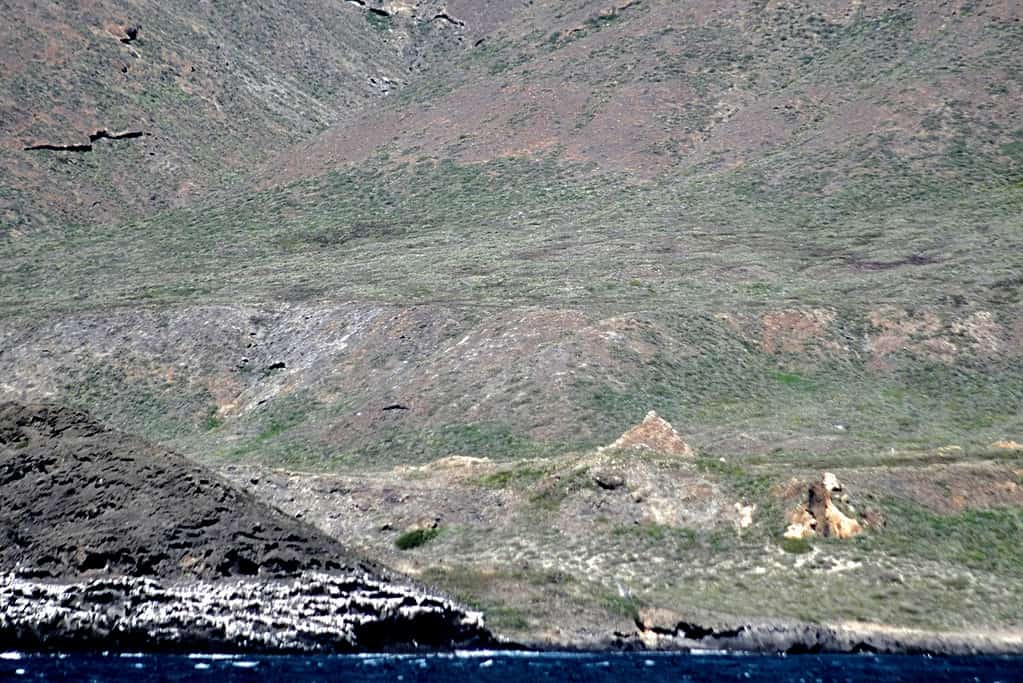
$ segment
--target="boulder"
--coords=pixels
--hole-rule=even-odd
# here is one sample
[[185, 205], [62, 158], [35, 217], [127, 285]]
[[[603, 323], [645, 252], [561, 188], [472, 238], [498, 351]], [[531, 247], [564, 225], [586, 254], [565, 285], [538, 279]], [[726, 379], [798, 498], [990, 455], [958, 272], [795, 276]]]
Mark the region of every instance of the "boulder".
[[734, 505], [737, 515], [735, 522], [737, 530], [741, 530], [752, 526], [753, 522], [753, 515], [756, 510], [757, 505], [744, 505], [741, 503], [736, 503]]
[[833, 492], [842, 490], [842, 485], [834, 474], [830, 472], [825, 472], [822, 476], [822, 484], [827, 490]]
[[611, 490], [622, 488], [626, 483], [625, 477], [616, 472], [604, 470], [599, 470], [591, 474], [594, 480], [602, 489]]

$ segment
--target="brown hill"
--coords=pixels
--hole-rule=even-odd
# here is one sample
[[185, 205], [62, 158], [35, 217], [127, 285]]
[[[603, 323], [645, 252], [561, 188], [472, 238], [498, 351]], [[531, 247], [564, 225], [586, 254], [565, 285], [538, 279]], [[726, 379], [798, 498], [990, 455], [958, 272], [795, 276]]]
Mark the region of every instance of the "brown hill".
[[0, 488], [4, 502], [0, 510], [0, 573], [13, 572], [30, 577], [69, 578], [79, 576], [114, 575], [209, 579], [230, 576], [290, 576], [304, 570], [381, 572], [380, 568], [356, 557], [336, 541], [290, 517], [265, 506], [208, 471], [175, 454], [153, 446], [136, 437], [105, 428], [81, 412], [57, 407], [8, 403], [0, 405]]
[[[381, 167], [427, 159], [475, 163], [506, 158], [547, 158], [580, 163], [646, 180], [668, 174], [730, 170], [774, 158], [760, 182], [787, 192], [810, 181], [809, 192], [828, 195], [867, 181], [866, 173], [910, 186], [919, 172], [971, 185], [1018, 173], [1023, 125], [1014, 103], [1022, 98], [1018, 41], [1023, 39], [1018, 5], [994, 0], [870, 6], [852, 2], [790, 2], [577, 0], [510, 5], [501, 1], [333, 2], [309, 0], [284, 6], [220, 8], [186, 1], [159, 4], [138, 0], [127, 6], [104, 2], [47, 8], [17, 2], [4, 29], [0, 76], [0, 170], [8, 181], [0, 199], [0, 216], [7, 231], [80, 222], [108, 222], [194, 202], [243, 181], [257, 163], [259, 185], [275, 185], [374, 160]], [[134, 140], [89, 139], [101, 131], [141, 132]]]
[[[439, 159], [479, 162], [506, 157], [553, 157], [646, 178], [692, 170], [732, 169], [771, 155], [798, 153], [802, 163], [777, 164], [766, 182], [781, 185], [790, 171], [827, 173], [823, 190], [830, 194], [878, 162], [978, 181], [1019, 165], [1021, 158], [1015, 143], [1023, 126], [1016, 103], [1023, 95], [1017, 75], [1023, 67], [1016, 45], [1023, 35], [1019, 5], [1002, 2], [901, 3], [893, 6], [847, 2], [706, 0], [702, 2], [579, 0], [572, 2], [538, 2], [511, 13], [506, 3], [451, 2], [450, 11], [462, 18], [473, 39], [451, 68], [441, 69], [394, 99], [287, 151], [267, 168], [272, 183], [315, 175], [386, 152], [392, 161]], [[961, 158], [965, 146], [973, 160]]]
[[[309, 497], [325, 529], [344, 529], [356, 517], [368, 544], [470, 596], [511, 594], [523, 611], [502, 614], [516, 629], [539, 629], [545, 603], [559, 590], [631, 624], [637, 606], [619, 572], [633, 561], [640, 599], [663, 605], [694, 601], [735, 614], [800, 609], [806, 584], [848, 618], [882, 618], [929, 628], [1018, 621], [1019, 567], [1019, 451], [997, 447], [1023, 441], [1023, 120], [1023, 28], [1018, 4], [1003, 0], [879, 3], [795, 0], [327, 1], [238, 6], [179, 0], [114, 6], [101, 0], [64, 6], [17, 2], [0, 35], [0, 399], [56, 402], [87, 410], [105, 423], [229, 472], [296, 513]], [[673, 516], [639, 514], [652, 501], [623, 481], [550, 470], [551, 461], [610, 443], [652, 409], [681, 425], [700, 458], [604, 454], [639, 462], [652, 479], [663, 472], [720, 477], [735, 543], [702, 529], [662, 529]], [[781, 564], [775, 484], [827, 466], [853, 484], [861, 468], [889, 521], [883, 537], [869, 530], [846, 547], [788, 544], [813, 553]], [[396, 550], [394, 530], [442, 515], [422, 502], [494, 501], [493, 495], [392, 487], [389, 473], [452, 455], [485, 458], [501, 467], [471, 485], [520, 501], [522, 526], [498, 532], [488, 521], [505, 512], [455, 516], [479, 527], [441, 521], [426, 547]], [[52, 547], [42, 527], [34, 531], [57, 567], [109, 563], [176, 570], [185, 555], [150, 558], [139, 541], [94, 560], [75, 543]], [[277, 473], [292, 489], [266, 484], [254, 465], [342, 474], [371, 483], [307, 488], [299, 474]], [[184, 495], [221, 490], [162, 472], [157, 483]], [[244, 567], [276, 567], [261, 537]], [[895, 467], [930, 489], [922, 500], [887, 471]], [[366, 508], [389, 514], [406, 504], [406, 516], [364, 522]], [[242, 532], [222, 519], [211, 527], [227, 540]], [[685, 500], [671, 492], [662, 509], [684, 512]], [[216, 573], [227, 558], [212, 550], [204, 570]], [[914, 579], [894, 583], [890, 557]], [[68, 507], [58, 521], [89, 531]], [[979, 462], [984, 477], [954, 474]], [[877, 572], [851, 570], [869, 555]], [[18, 500], [36, 509], [35, 485]], [[550, 537], [550, 518], [571, 521]], [[921, 467], [939, 464], [948, 482]]]
[[[382, 99], [427, 66], [434, 56], [457, 44], [456, 31], [441, 32], [422, 49], [409, 35], [419, 22], [410, 16], [373, 14], [363, 4], [329, 0], [301, 0], [284, 4], [209, 3], [186, 0], [39, 4], [18, 0], [4, 8], [7, 18], [0, 33], [0, 233], [75, 223], [109, 222], [191, 202], [243, 173], [270, 151], [281, 150], [333, 124], [351, 120], [355, 112]], [[125, 130], [142, 133], [137, 139], [106, 139], [97, 132]]]

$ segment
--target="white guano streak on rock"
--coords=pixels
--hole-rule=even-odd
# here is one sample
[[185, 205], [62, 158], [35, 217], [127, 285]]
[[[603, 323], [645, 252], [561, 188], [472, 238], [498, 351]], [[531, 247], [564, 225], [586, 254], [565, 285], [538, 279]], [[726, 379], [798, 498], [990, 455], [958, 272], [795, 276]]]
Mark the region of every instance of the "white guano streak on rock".
[[358, 649], [357, 627], [396, 619], [412, 621], [425, 615], [448, 616], [451, 623], [470, 631], [484, 628], [482, 613], [466, 611], [446, 600], [421, 593], [410, 587], [386, 583], [359, 574], [342, 576], [308, 573], [291, 580], [233, 580], [166, 585], [144, 578], [107, 578], [72, 584], [50, 584], [26, 580], [7, 575], [0, 577], [0, 628], [28, 628], [33, 630], [60, 623], [67, 633], [147, 633], [152, 642], [172, 643], [191, 633], [222, 633], [221, 645], [276, 650], [321, 650], [324, 642]]

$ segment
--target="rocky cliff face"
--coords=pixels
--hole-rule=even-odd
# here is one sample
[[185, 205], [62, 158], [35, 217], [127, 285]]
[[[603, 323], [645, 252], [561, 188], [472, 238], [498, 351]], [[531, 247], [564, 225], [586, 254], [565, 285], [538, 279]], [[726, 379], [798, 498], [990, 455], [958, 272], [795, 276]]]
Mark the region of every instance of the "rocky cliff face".
[[291, 579], [210, 581], [163, 583], [146, 578], [118, 577], [67, 584], [45, 584], [8, 576], [0, 577], [0, 641], [27, 648], [244, 652], [310, 652], [401, 651], [487, 644], [490, 640], [483, 628], [481, 614], [463, 611], [458, 605], [411, 588], [383, 581], [364, 573], [349, 572], [340, 574], [305, 574]]
[[467, 611], [351, 554], [341, 543], [261, 503], [184, 458], [98, 424], [83, 413], [60, 407], [0, 405], [0, 625], [0, 642], [19, 647], [254, 650], [285, 651], [439, 648], [490, 642], [480, 614]]

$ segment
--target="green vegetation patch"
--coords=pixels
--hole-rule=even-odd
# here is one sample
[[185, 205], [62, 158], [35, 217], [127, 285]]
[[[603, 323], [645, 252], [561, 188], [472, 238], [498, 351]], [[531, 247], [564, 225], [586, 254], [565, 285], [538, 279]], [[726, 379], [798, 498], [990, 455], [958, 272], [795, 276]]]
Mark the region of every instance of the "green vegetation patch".
[[541, 480], [548, 474], [548, 470], [530, 466], [523, 466], [510, 469], [502, 470], [482, 476], [478, 482], [482, 487], [495, 489], [518, 488], [524, 488]]
[[780, 542], [780, 547], [786, 552], [792, 554], [806, 554], [812, 551], [813, 547], [809, 540], [805, 539], [786, 538], [782, 538]]
[[809, 380], [797, 373], [778, 370], [772, 373], [772, 378], [784, 386], [799, 390], [812, 390], [815, 386], [813, 382]]
[[408, 531], [401, 534], [396, 538], [394, 543], [397, 548], [403, 550], [410, 550], [424, 545], [435, 539], [440, 533], [440, 528], [422, 528]]
[[600, 603], [605, 609], [613, 614], [624, 617], [632, 621], [636, 621], [639, 617], [640, 609], [644, 606], [643, 602], [636, 597], [630, 594], [623, 595], [620, 593], [606, 593], [601, 596]]
[[86, 359], [73, 367], [61, 368], [58, 376], [65, 382], [64, 399], [69, 404], [87, 411], [107, 423], [155, 440], [174, 438], [188, 430], [199, 430], [209, 425], [211, 397], [205, 387], [196, 387], [179, 376], [168, 380], [161, 367], [152, 365], [145, 358], [121, 358], [116, 361]]
[[880, 502], [879, 507], [884, 510], [887, 524], [883, 530], [856, 538], [858, 544], [868, 551], [889, 553], [896, 556], [932, 560], [968, 570], [990, 572], [1023, 580], [1023, 545], [1019, 541], [1023, 536], [1023, 509], [1006, 507], [987, 510], [969, 510], [956, 514], [940, 514], [901, 499], [890, 498]]
[[542, 512], [553, 512], [558, 510], [571, 494], [587, 488], [591, 489], [597, 487], [587, 469], [580, 468], [564, 473], [559, 477], [545, 481], [533, 491], [529, 499], [535, 510]]

